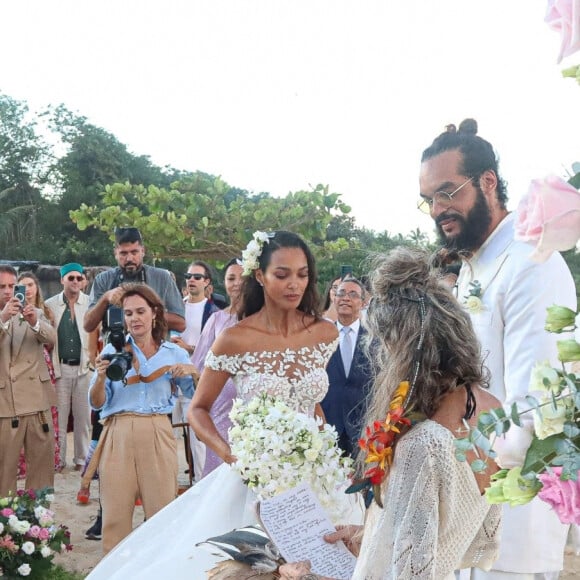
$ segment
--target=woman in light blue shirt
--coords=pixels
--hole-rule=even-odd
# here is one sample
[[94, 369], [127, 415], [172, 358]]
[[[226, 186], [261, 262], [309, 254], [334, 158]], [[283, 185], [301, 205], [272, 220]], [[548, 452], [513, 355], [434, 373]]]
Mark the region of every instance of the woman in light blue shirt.
[[146, 518], [150, 518], [177, 496], [177, 461], [176, 444], [169, 417], [177, 397], [177, 386], [190, 398], [193, 394], [193, 377], [198, 375], [185, 350], [165, 339], [167, 331], [163, 305], [158, 295], [148, 286], [141, 284], [123, 285], [122, 305], [125, 327], [128, 333], [125, 346], [119, 353], [111, 343], [105, 347], [96, 362], [96, 371], [91, 383], [89, 394], [91, 406], [100, 411], [104, 427], [99, 446], [100, 493], [103, 510], [103, 549], [105, 554], [131, 532], [135, 501], [141, 497]]

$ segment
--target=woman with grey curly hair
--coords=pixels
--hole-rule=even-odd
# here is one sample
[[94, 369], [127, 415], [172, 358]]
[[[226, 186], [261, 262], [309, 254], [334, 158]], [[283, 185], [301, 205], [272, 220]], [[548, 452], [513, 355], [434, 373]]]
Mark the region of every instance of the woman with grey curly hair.
[[[477, 423], [476, 413], [500, 406], [499, 401], [485, 390], [487, 383], [477, 339], [468, 316], [443, 282], [438, 271], [432, 268], [428, 253], [418, 249], [400, 247], [375, 259], [370, 277], [372, 298], [366, 322], [375, 365], [375, 384], [367, 415], [366, 446], [372, 440], [383, 443], [382, 452], [388, 467], [381, 469], [380, 463], [369, 470], [364, 458], [372, 458], [363, 452], [359, 455], [360, 467], [366, 470], [368, 492], [376, 494], [368, 510], [364, 528], [348, 526], [325, 538], [329, 543], [343, 540], [358, 558], [353, 580], [401, 580], [415, 578], [454, 579], [454, 570], [470, 567], [489, 569], [497, 556], [501, 512], [498, 506], [490, 506], [482, 495], [497, 467], [491, 465], [482, 473], [474, 474], [467, 462], [455, 458], [455, 438], [465, 435], [466, 423], [473, 427]], [[282, 580], [322, 578], [311, 573], [309, 563], [281, 565], [280, 571]], [[401, 430], [400, 434], [380, 427], [389, 421]]]

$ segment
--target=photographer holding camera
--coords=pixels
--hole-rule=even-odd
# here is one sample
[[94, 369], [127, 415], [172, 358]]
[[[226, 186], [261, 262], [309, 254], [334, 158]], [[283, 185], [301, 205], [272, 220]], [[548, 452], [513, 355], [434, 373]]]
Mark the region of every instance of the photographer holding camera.
[[[89, 301], [89, 307], [84, 317], [84, 329], [89, 333], [101, 326], [103, 334], [108, 338], [113, 324], [123, 328], [123, 315], [119, 306], [122, 293], [121, 284], [131, 282], [145, 284], [153, 289], [160, 297], [165, 307], [165, 314], [168, 330], [183, 331], [185, 327], [185, 310], [181, 295], [171, 274], [166, 270], [143, 264], [145, 249], [139, 229], [132, 227], [117, 227], [115, 231], [115, 240], [114, 253], [117, 264], [116, 268], [102, 272], [96, 276], [92, 286]], [[85, 537], [92, 540], [100, 540], [102, 536], [102, 516], [100, 508], [94, 523], [86, 532]], [[99, 439], [101, 426], [98, 413], [93, 413], [93, 440]], [[78, 498], [88, 498], [90, 479], [88, 483], [81, 484]]]
[[96, 454], [99, 462], [101, 500], [103, 507], [103, 549], [105, 554], [131, 532], [133, 513], [136, 499], [141, 498], [146, 518], [150, 518], [177, 496], [177, 460], [176, 443], [168, 416], [177, 400], [177, 386], [190, 398], [193, 394], [193, 377], [197, 377], [197, 372], [185, 350], [165, 339], [167, 328], [165, 309], [159, 296], [145, 284], [127, 284], [120, 288], [125, 327], [128, 332], [127, 338], [114, 327], [111, 334], [111, 341], [96, 360], [96, 371], [90, 386], [90, 401], [93, 408], [100, 411], [104, 427]]
[[87, 332], [92, 332], [103, 322], [104, 330], [107, 331], [107, 311], [112, 307], [118, 306], [120, 297], [122, 293], [119, 286], [125, 283], [136, 283], [147, 284], [157, 293], [165, 306], [168, 329], [180, 332], [185, 331], [185, 311], [181, 295], [177, 286], [169, 271], [143, 264], [145, 249], [140, 232], [137, 228], [132, 227], [120, 228], [115, 229], [115, 242], [114, 253], [118, 266], [113, 269], [101, 273], [96, 276], [91, 289], [89, 308], [84, 318], [84, 327]]

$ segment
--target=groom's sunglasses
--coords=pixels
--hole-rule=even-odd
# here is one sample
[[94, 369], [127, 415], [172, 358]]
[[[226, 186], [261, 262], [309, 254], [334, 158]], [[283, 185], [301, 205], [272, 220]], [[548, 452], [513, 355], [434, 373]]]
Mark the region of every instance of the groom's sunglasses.
[[185, 279], [189, 280], [189, 279], [193, 278], [195, 280], [199, 281], [203, 279], [207, 279], [208, 277], [202, 274], [196, 273], [185, 273], [184, 275]]

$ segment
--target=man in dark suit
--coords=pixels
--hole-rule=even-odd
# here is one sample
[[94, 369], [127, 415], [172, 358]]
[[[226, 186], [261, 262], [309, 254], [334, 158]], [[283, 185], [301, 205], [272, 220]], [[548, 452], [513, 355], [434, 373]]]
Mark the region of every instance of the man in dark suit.
[[339, 438], [339, 445], [346, 455], [356, 455], [366, 408], [366, 399], [372, 385], [372, 380], [370, 364], [362, 345], [362, 340], [366, 332], [360, 323], [360, 313], [365, 300], [365, 290], [361, 282], [354, 278], [346, 278], [340, 284], [335, 294], [334, 303], [338, 316], [337, 325], [340, 337], [340, 346], [332, 356], [326, 368], [329, 379], [329, 390], [321, 404], [328, 423], [336, 428]]

